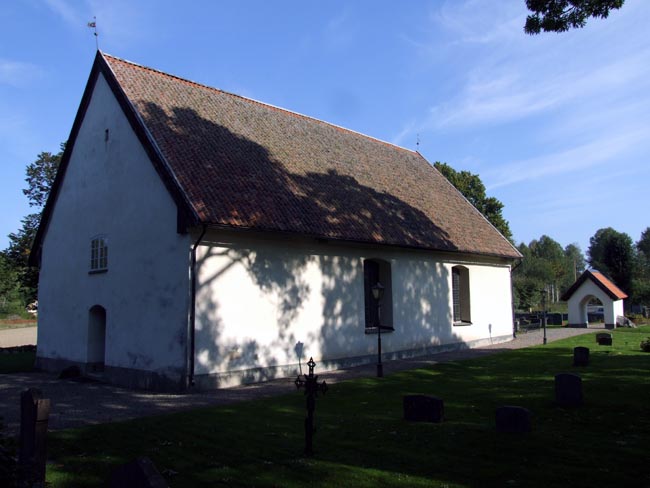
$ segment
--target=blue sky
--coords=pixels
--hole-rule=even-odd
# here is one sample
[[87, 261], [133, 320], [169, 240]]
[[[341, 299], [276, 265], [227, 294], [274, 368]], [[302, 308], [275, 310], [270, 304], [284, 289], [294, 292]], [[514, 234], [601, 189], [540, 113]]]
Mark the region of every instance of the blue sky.
[[7, 234], [20, 228], [20, 219], [30, 211], [23, 193], [25, 167], [42, 151], [57, 152], [59, 143], [67, 139], [95, 55], [95, 39], [86, 24], [97, 16], [100, 49], [112, 55], [343, 126], [421, 152], [430, 162], [443, 161], [458, 169], [479, 173], [490, 194], [502, 200], [516, 242], [527, 242], [546, 233], [564, 245], [577, 242], [585, 252], [590, 238], [599, 228], [611, 226], [636, 240], [649, 224], [650, 142], [650, 1], [628, 0], [606, 20], [591, 20], [585, 29], [529, 37], [522, 32], [527, 11], [524, 0], [381, 1], [377, 0], [283, 1], [193, 1], [135, 0], [5, 0], [0, 3], [0, 241], [0, 249], [8, 246]]

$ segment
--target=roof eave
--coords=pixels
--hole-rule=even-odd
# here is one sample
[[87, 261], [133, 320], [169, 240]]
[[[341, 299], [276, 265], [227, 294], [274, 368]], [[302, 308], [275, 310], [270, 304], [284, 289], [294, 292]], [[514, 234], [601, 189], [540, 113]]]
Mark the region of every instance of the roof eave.
[[446, 249], [427, 246], [421, 246], [393, 243], [387, 243], [368, 240], [359, 240], [339, 238], [324, 235], [303, 233], [251, 227], [237, 226], [225, 224], [204, 222], [197, 222], [194, 226], [206, 226], [210, 229], [227, 231], [245, 234], [259, 233], [281, 237], [301, 237], [307, 239], [312, 239], [324, 242], [330, 242], [344, 245], [347, 244], [372, 246], [433, 252], [456, 254], [474, 255], [489, 258], [495, 258], [505, 260], [509, 262], [514, 262], [522, 259], [523, 255], [510, 255], [488, 252], [472, 251], [457, 249]]

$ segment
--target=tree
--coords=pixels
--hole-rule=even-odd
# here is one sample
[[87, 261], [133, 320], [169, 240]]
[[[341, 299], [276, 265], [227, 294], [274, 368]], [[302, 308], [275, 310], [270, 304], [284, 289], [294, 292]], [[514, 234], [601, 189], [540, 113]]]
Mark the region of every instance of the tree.
[[528, 16], [524, 27], [525, 33], [530, 35], [538, 34], [542, 31], [547, 32], [563, 32], [575, 28], [581, 28], [585, 26], [588, 18], [607, 18], [610, 12], [623, 6], [625, 0], [526, 0], [526, 6], [534, 14]]
[[650, 260], [650, 227], [648, 227], [641, 233], [640, 240], [636, 244], [638, 251], [643, 254], [646, 259]]
[[564, 254], [568, 264], [570, 265], [572, 274], [572, 281], [576, 280], [578, 275], [582, 273], [586, 268], [586, 263], [585, 258], [581, 249], [578, 245], [574, 243], [566, 246], [564, 250]]
[[527, 245], [522, 243], [517, 247], [523, 256], [523, 263], [514, 270], [513, 277], [516, 308], [521, 309], [538, 308], [541, 304], [542, 290], [549, 289], [551, 303], [557, 302], [562, 294], [574, 283], [577, 273], [584, 271], [585, 261], [582, 252], [577, 244], [570, 244], [563, 249], [558, 242], [546, 235], [542, 235], [539, 239], [533, 240]]
[[636, 244], [637, 256], [637, 271], [633, 281], [634, 298], [636, 303], [650, 305], [650, 226], [642, 232], [639, 240]]
[[35, 207], [37, 211], [28, 215], [21, 220], [22, 226], [17, 232], [9, 234], [9, 247], [2, 252], [7, 263], [17, 278], [25, 303], [31, 302], [37, 298], [38, 270], [30, 267], [28, 262], [31, 249], [40, 221], [42, 209], [46, 202], [65, 148], [65, 143], [61, 143], [60, 153], [55, 154], [44, 152], [40, 153], [35, 161], [26, 167], [26, 176], [27, 188], [23, 189], [23, 193], [27, 196], [31, 207]]
[[588, 251], [589, 259], [589, 263], [591, 267], [600, 271], [613, 280], [616, 285], [629, 295], [633, 294], [632, 281], [635, 270], [635, 257], [632, 240], [628, 234], [618, 232], [609, 226], [608, 228], [599, 229], [590, 239], [590, 246]]
[[15, 272], [9, 264], [5, 256], [0, 252], [0, 311], [4, 312], [10, 303], [17, 301], [19, 298], [19, 284]]
[[26, 171], [27, 176], [25, 180], [29, 186], [23, 190], [23, 194], [28, 197], [30, 206], [35, 207], [42, 208], [45, 204], [58, 169], [63, 152], [65, 148], [65, 143], [60, 144], [60, 152], [56, 154], [45, 152], [40, 153], [35, 161], [27, 166]]
[[33, 213], [28, 215], [21, 220], [22, 226], [17, 232], [9, 234], [9, 246], [3, 252], [7, 262], [15, 274], [18, 281], [20, 290], [25, 304], [36, 300], [37, 295], [38, 277], [38, 269], [29, 266], [28, 262], [32, 244], [37, 231], [41, 215], [40, 213]]
[[503, 203], [494, 197], [487, 197], [485, 187], [479, 176], [468, 171], [456, 171], [452, 167], [445, 163], [435, 162], [433, 166], [444, 175], [467, 199], [471, 204], [475, 206], [496, 229], [505, 237], [512, 242], [512, 234], [507, 221], [502, 215]]

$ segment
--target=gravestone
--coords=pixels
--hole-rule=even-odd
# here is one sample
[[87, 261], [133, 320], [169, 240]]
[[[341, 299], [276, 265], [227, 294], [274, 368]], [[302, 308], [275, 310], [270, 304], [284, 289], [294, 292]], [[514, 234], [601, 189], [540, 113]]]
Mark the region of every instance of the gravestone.
[[606, 345], [611, 346], [612, 344], [612, 334], [608, 333], [599, 333], [597, 334], [596, 335], [596, 342], [600, 345]]
[[562, 314], [560, 313], [550, 313], [548, 314], [547, 315], [547, 324], [550, 325], [562, 325]]
[[586, 347], [579, 346], [574, 348], [573, 365], [576, 366], [587, 366], [589, 362], [589, 358], [590, 350]]
[[517, 433], [524, 433], [531, 432], [532, 428], [532, 415], [529, 409], [519, 406], [501, 406], [496, 409], [496, 428], [498, 432]]
[[444, 415], [444, 403], [442, 399], [436, 397], [424, 395], [407, 395], [403, 397], [403, 409], [404, 419], [408, 421], [441, 423], [443, 421]]
[[19, 463], [29, 485], [45, 482], [46, 466], [46, 440], [50, 406], [50, 400], [42, 398], [41, 390], [31, 388], [21, 393], [21, 413], [20, 436]]
[[147, 457], [140, 457], [115, 469], [110, 477], [109, 488], [169, 488], [167, 482], [158, 471], [152, 461]]
[[581, 376], [571, 373], [560, 373], [555, 376], [555, 400], [557, 405], [564, 407], [575, 407], [583, 405], [582, 384]]

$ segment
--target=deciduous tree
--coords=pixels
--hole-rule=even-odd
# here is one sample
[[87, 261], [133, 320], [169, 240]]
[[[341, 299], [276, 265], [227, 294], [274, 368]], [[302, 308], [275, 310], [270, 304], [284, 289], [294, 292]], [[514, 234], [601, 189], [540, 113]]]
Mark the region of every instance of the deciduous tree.
[[504, 204], [496, 198], [487, 196], [485, 187], [479, 176], [468, 171], [457, 171], [447, 164], [435, 161], [434, 165], [465, 197], [471, 203], [476, 207], [497, 230], [505, 237], [512, 242], [512, 234], [507, 221], [503, 216], [502, 212]]
[[56, 154], [45, 152], [40, 153], [35, 161], [26, 167], [26, 180], [27, 186], [22, 192], [27, 196], [29, 203], [36, 211], [28, 215], [21, 220], [22, 226], [17, 232], [9, 234], [9, 247], [3, 251], [7, 264], [15, 274], [19, 283], [21, 292], [26, 303], [36, 300], [38, 279], [38, 270], [30, 267], [28, 263], [31, 248], [40, 220], [42, 209], [46, 202], [63, 154], [65, 144], [61, 144], [61, 151]]
[[633, 294], [632, 281], [635, 270], [634, 268], [635, 258], [632, 239], [625, 233], [621, 233], [610, 227], [599, 229], [590, 239], [590, 246], [588, 251], [589, 259], [589, 263], [591, 267], [600, 271], [613, 280], [615, 284], [628, 294]]
[[590, 17], [599, 18], [607, 18], [610, 12], [623, 6], [625, 0], [526, 0], [526, 6], [533, 13], [527, 17], [524, 29], [528, 35], [538, 34], [542, 31], [547, 32], [563, 32], [575, 28], [583, 28]]

